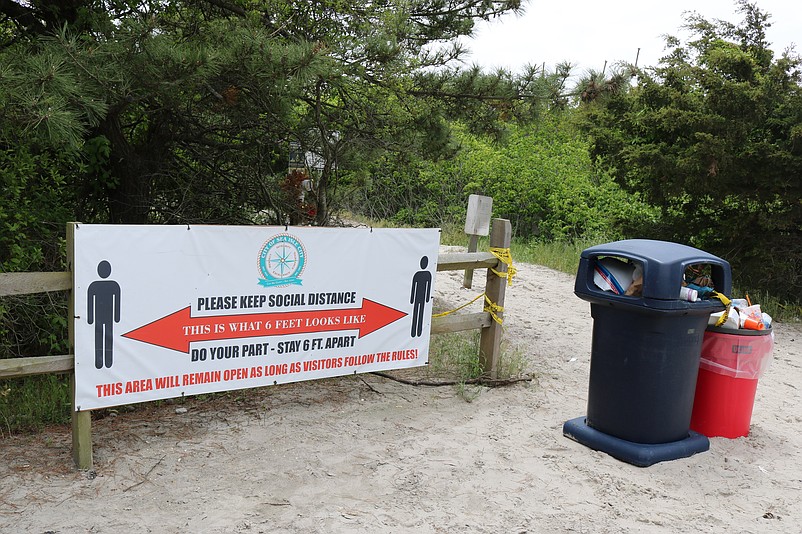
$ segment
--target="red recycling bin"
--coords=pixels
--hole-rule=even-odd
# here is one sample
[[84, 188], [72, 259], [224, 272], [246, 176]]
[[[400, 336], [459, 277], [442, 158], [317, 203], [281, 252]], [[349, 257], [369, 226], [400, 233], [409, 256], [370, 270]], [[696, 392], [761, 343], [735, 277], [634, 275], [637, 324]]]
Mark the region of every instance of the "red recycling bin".
[[769, 366], [773, 347], [773, 333], [771, 328], [758, 331], [741, 329], [737, 330], [708, 327], [703, 338], [699, 371], [690, 426], [692, 430], [709, 437], [737, 438], [748, 435], [758, 380]]

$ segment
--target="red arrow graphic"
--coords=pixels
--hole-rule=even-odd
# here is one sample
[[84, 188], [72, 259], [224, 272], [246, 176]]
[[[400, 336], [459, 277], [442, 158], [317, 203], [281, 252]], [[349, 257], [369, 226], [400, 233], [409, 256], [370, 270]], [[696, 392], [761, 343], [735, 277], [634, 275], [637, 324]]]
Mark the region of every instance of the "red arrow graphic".
[[281, 312], [235, 315], [192, 317], [189, 306], [124, 334], [125, 337], [188, 354], [191, 342], [227, 339], [235, 339], [346, 330], [358, 330], [361, 338], [406, 316], [406, 313], [364, 298], [360, 308], [327, 310]]

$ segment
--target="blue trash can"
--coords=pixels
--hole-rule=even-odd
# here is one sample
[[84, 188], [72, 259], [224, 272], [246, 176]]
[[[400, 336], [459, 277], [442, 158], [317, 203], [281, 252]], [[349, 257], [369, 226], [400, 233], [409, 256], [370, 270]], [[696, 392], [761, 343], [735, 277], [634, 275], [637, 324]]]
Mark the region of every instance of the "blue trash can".
[[[710, 314], [725, 309], [719, 299], [684, 300], [680, 298], [682, 283], [687, 269], [692, 266], [704, 266], [709, 270], [715, 290], [726, 295], [731, 292], [731, 275], [729, 263], [718, 257], [686, 245], [654, 240], [632, 239], [590, 247], [582, 252], [575, 282], [575, 295], [590, 302], [593, 328], [587, 412], [586, 416], [569, 421], [563, 428], [566, 436], [628, 462], [643, 466], [659, 461], [684, 457], [709, 448], [708, 439], [689, 430], [703, 338]], [[634, 271], [642, 282], [637, 292], [628, 295], [622, 286], [633, 284], [633, 279], [626, 280], [627, 269]]]

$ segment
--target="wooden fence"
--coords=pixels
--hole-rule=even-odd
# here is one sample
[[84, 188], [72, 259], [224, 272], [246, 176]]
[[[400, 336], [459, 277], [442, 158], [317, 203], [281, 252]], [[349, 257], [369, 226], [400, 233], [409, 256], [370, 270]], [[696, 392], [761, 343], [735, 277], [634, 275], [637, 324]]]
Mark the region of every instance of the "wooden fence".
[[[502, 329], [500, 321], [495, 321], [489, 311], [472, 313], [456, 313], [432, 319], [431, 334], [438, 334], [481, 329], [479, 356], [484, 375], [490, 378], [497, 378]], [[507, 264], [490, 252], [439, 254], [436, 271], [487, 269], [485, 292], [487, 299], [501, 308], [495, 312], [496, 317], [502, 319], [506, 284], [506, 278], [502, 276], [507, 272]], [[44, 272], [0, 273], [0, 297], [7, 296], [69, 290], [73, 288], [73, 274], [69, 272]], [[73, 399], [75, 383], [73, 354], [48, 356], [0, 359], [0, 379], [52, 373], [71, 373]], [[76, 411], [73, 402], [72, 419], [72, 448], [74, 462], [79, 469], [90, 469], [92, 465], [91, 411]], [[493, 219], [489, 247], [508, 250], [511, 240], [511, 226], [509, 221], [504, 219]], [[72, 265], [72, 236], [68, 235], [68, 265]], [[70, 347], [73, 347], [74, 321], [69, 320]], [[73, 300], [71, 295], [69, 301], [69, 317], [74, 317]], [[68, 234], [71, 233], [72, 226], [68, 224]]]

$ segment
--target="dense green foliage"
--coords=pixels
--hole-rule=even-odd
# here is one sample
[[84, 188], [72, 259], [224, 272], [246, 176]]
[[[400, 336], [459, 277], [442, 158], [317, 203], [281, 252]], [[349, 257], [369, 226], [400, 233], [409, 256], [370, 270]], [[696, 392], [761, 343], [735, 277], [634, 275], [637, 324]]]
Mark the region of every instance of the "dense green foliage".
[[[65, 270], [64, 223], [72, 217], [75, 195], [73, 189], [68, 186], [71, 165], [77, 164], [77, 159], [50, 151], [36, 153], [23, 145], [15, 149], [0, 150], [0, 183], [3, 193], [0, 197], [0, 272], [15, 271]], [[0, 357], [11, 355], [35, 356], [52, 353], [61, 354], [68, 352], [66, 294], [35, 294], [0, 298]]]
[[117, 223], [258, 222], [280, 223], [300, 221], [292, 184], [287, 179], [288, 143], [296, 142], [304, 152], [315, 152], [320, 163], [314, 200], [317, 224], [324, 224], [328, 219], [330, 194], [337, 186], [337, 169], [358, 153], [389, 149], [410, 151], [431, 145], [445, 131], [439, 116], [424, 99], [413, 97], [412, 73], [441, 65], [460, 50], [427, 45], [451, 40], [470, 31], [475, 20], [518, 8], [518, 1], [465, 0], [363, 4], [358, 2], [319, 2], [307, 5], [288, 2], [229, 0], [194, 2], [177, 1], [72, 0], [68, 2], [4, 2], [0, 7], [6, 16], [0, 32], [2, 58], [0, 104], [6, 123], [0, 143], [7, 147], [24, 141], [61, 150], [87, 149], [92, 164], [85, 169], [82, 194], [87, 212], [77, 214], [83, 221], [106, 220]]
[[[518, 1], [448, 0], [373, 3], [330, 1], [302, 4], [287, 1], [225, 0], [190, 2], [175, 0], [43, 0], [0, 3], [0, 166], [4, 193], [0, 201], [0, 271], [63, 270], [62, 240], [65, 222], [271, 224], [310, 222], [325, 225], [338, 198], [339, 172], [384, 155], [411, 153], [437, 157], [448, 144], [448, 127], [436, 95], [422, 96], [413, 74], [438, 66], [459, 55], [459, 46], [441, 46], [470, 31], [475, 21], [518, 8]], [[5, 354], [30, 355], [43, 348], [15, 332], [29, 326], [10, 314], [21, 302], [0, 301], [0, 346]], [[309, 206], [298, 203], [299, 184], [287, 170], [290, 142], [319, 161]]]
[[653, 223], [658, 212], [637, 199], [637, 195], [624, 193], [608, 174], [597, 172], [590, 158], [587, 141], [580, 139], [564, 113], [556, 112], [542, 115], [535, 125], [526, 126], [507, 124], [501, 141], [475, 135], [456, 124], [453, 133], [454, 153], [452, 157], [434, 161], [399, 162], [382, 161], [358, 187], [362, 195], [353, 209], [375, 218], [393, 219], [400, 223], [416, 225], [443, 226], [463, 218], [468, 194], [475, 193], [494, 197], [494, 215], [511, 220], [516, 236], [544, 240], [565, 240], [590, 235], [602, 235], [612, 238], [623, 237], [628, 226]]
[[616, 73], [605, 87], [591, 80], [584, 88], [584, 127], [592, 139], [592, 154], [602, 160], [604, 165], [626, 191], [641, 193], [647, 202], [661, 209], [659, 224], [636, 229], [640, 235], [689, 243], [729, 259], [742, 287], [762, 288], [784, 298], [797, 299], [802, 295], [802, 97], [799, 57], [786, 53], [776, 59], [764, 38], [768, 15], [743, 0], [738, 4], [745, 20], [738, 26], [719, 21], [712, 23], [694, 14], [688, 17], [688, 28], [694, 32], [693, 40], [685, 44], [670, 38], [673, 49], [655, 68], [634, 72], [636, 84], [622, 83], [625, 73]]
[[[688, 16], [694, 36], [687, 44], [670, 37], [671, 50], [657, 67], [591, 74], [575, 91], [568, 91], [569, 65], [549, 75], [533, 67], [519, 74], [452, 67], [461, 51], [454, 38], [470, 33], [475, 21], [520, 8], [519, 0], [391, 0], [371, 3], [337, 0], [303, 3], [280, 0], [35, 0], [0, 3], [0, 272], [65, 270], [64, 227], [69, 220], [91, 223], [328, 224], [339, 209], [400, 224], [461, 227], [468, 195], [475, 193], [494, 197], [494, 216], [510, 219], [516, 236], [537, 244], [598, 241], [629, 237], [661, 238], [690, 244], [728, 258], [741, 288], [766, 290], [792, 301], [802, 295], [802, 87], [799, 58], [790, 52], [776, 58], [764, 39], [769, 16], [744, 0], [737, 2], [745, 19], [738, 25]], [[66, 353], [66, 298], [62, 293], [0, 299], [0, 358]], [[298, 174], [289, 173], [291, 145], [309, 164], [315, 187], [301, 204]]]

